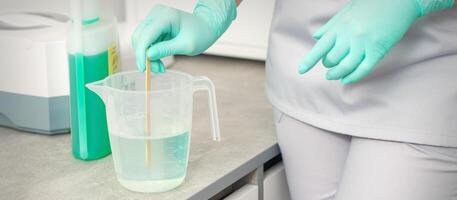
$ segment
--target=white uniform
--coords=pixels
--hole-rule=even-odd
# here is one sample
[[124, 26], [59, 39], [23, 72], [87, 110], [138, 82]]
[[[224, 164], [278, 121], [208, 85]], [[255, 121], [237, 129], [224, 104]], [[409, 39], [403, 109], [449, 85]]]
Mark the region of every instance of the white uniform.
[[281, 148], [290, 193], [293, 200], [457, 200], [457, 148], [450, 148], [370, 139], [334, 133], [308, 125], [278, 111], [275, 111], [275, 119], [278, 136], [278, 141]]
[[306, 74], [300, 76], [297, 71], [299, 62], [311, 49], [316, 42], [310, 36], [348, 2], [347, 0], [320, 0], [319, 2], [307, 0], [277, 0], [272, 23], [267, 64], [267, 90], [269, 98], [274, 106], [291, 117], [326, 130], [361, 137], [442, 146], [457, 147], [457, 9], [455, 8], [433, 13], [418, 20], [411, 28], [407, 34], [376, 68], [374, 72], [361, 82], [351, 85], [344, 85], [337, 81], [329, 81], [325, 79], [326, 68], [319, 64]]
[[348, 2], [345, 0], [276, 0], [276, 7], [271, 29], [267, 65], [267, 91], [269, 99], [275, 108], [278, 140], [283, 156], [291, 197], [298, 200], [325, 200], [329, 199], [344, 200], [403, 200], [407, 199], [422, 200], [446, 200], [457, 199], [457, 147], [457, 126], [457, 9], [455, 8], [431, 14], [417, 21], [407, 34], [366, 79], [354, 85], [343, 85], [338, 81], [329, 81], [325, 79], [326, 68], [319, 64], [304, 75], [298, 75], [298, 63], [311, 49], [316, 42], [310, 36]]

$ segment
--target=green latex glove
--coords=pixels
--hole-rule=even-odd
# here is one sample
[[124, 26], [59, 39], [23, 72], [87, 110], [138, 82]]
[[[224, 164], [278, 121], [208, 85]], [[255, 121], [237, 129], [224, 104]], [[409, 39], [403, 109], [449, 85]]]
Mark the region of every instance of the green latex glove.
[[451, 7], [455, 4], [453, 0], [352, 0], [348, 5], [341, 10], [312, 36], [318, 41], [299, 66], [299, 73], [303, 74], [310, 70], [321, 58], [324, 66], [331, 69], [327, 72], [326, 77], [329, 80], [341, 80], [345, 84], [357, 82], [366, 77], [389, 51], [405, 34], [411, 25], [420, 17], [432, 12]]
[[148, 50], [148, 56], [151, 61], [151, 68], [152, 72], [158, 73], [166, 71], [160, 59], [164, 57], [177, 54], [182, 55], [196, 55], [202, 53], [212, 45], [225, 31], [236, 17], [236, 4], [235, 0], [198, 0], [198, 1], [192, 13], [185, 12], [177, 9], [161, 5], [155, 6], [136, 29], [132, 37], [132, 44], [134, 48], [137, 61], [137, 66], [140, 71], [144, 71], [146, 59], [146, 50]]

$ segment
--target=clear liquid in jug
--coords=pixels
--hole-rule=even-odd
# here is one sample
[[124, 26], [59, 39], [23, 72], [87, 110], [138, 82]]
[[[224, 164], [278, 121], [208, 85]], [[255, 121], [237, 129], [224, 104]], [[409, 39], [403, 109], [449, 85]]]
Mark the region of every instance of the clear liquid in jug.
[[[159, 137], [141, 138], [129, 137], [121, 134], [111, 133], [110, 137], [115, 169], [121, 184], [131, 190], [142, 192], [166, 191], [175, 188], [183, 182], [186, 174], [189, 151], [190, 132], [173, 134], [163, 134], [168, 137]], [[148, 141], [151, 146], [149, 154], [150, 158], [149, 163], [145, 163], [146, 145]]]

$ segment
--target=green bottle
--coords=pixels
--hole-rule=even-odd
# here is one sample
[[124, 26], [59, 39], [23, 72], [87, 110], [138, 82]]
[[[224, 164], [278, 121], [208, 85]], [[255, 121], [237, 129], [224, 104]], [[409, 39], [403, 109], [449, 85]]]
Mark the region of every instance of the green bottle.
[[67, 41], [69, 68], [70, 92], [70, 105], [71, 123], [72, 149], [74, 157], [83, 160], [93, 160], [105, 157], [111, 153], [109, 139], [105, 107], [101, 99], [94, 93], [85, 87], [85, 84], [102, 79], [115, 72], [120, 69], [118, 33], [117, 31], [116, 20], [110, 12], [109, 4], [100, 0], [73, 0], [71, 5], [73, 12], [73, 16], [72, 23], [69, 29]]

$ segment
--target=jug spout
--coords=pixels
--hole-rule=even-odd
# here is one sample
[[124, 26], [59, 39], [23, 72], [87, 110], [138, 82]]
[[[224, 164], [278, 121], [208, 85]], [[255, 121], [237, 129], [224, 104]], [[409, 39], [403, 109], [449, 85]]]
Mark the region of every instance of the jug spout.
[[106, 81], [104, 80], [100, 80], [90, 83], [86, 84], [85, 86], [90, 90], [97, 94], [103, 101], [104, 99], [104, 95], [106, 88]]

